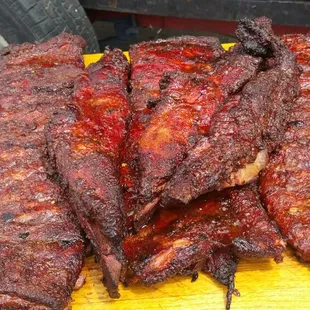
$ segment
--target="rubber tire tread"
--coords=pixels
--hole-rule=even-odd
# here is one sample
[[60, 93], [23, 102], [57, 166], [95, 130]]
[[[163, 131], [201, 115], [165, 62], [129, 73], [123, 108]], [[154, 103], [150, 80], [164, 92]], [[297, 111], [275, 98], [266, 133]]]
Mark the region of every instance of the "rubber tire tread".
[[10, 43], [37, 42], [47, 41], [46, 40], [63, 32], [67, 32], [80, 35], [87, 41], [86, 53], [100, 52], [99, 46], [95, 32], [83, 8], [80, 4], [78, 0], [2, 0], [0, 6], [0, 34]]

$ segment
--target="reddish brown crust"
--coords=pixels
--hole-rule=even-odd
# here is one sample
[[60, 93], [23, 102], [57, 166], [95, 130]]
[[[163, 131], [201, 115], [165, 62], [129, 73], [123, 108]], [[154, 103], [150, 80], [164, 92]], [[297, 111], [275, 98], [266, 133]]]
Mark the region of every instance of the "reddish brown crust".
[[133, 91], [132, 98], [133, 111], [144, 110], [149, 101], [153, 101], [159, 98], [159, 82], [164, 72], [171, 72], [176, 71], [190, 73], [197, 73], [201, 74], [210, 72], [213, 68], [213, 61], [221, 56], [225, 52], [217, 38], [209, 37], [198, 37], [184, 36], [149, 42], [143, 42], [135, 45], [130, 48], [129, 52], [132, 65], [131, 80], [131, 86]]
[[133, 114], [130, 124], [129, 132], [123, 152], [123, 164], [121, 168], [122, 181], [121, 182], [124, 189], [124, 200], [127, 217], [127, 227], [132, 230], [133, 222], [133, 215], [138, 193], [138, 183], [140, 170], [136, 151], [140, 138], [148, 123], [154, 107], [158, 101], [160, 92], [159, 85], [160, 80], [164, 72], [169, 72], [176, 71], [191, 73], [207, 73], [211, 71], [215, 62], [224, 52], [217, 38], [184, 36], [151, 42], [146, 42], [140, 43], [131, 47], [129, 52], [131, 60], [131, 77], [130, 81], [132, 90], [131, 99]]
[[213, 193], [201, 197], [190, 204], [190, 208], [162, 209], [156, 213], [149, 224], [143, 228], [135, 235], [127, 236], [124, 242], [124, 250], [128, 263], [127, 284], [141, 282], [147, 286], [164, 280], [177, 274], [187, 275], [191, 274], [194, 278], [201, 269], [212, 275], [223, 284], [228, 287], [226, 308], [229, 309], [234, 288], [234, 276], [237, 266], [237, 257], [248, 258], [273, 258], [277, 261], [281, 261], [281, 256], [286, 247], [278, 230], [268, 217], [260, 202], [257, 188], [252, 186], [224, 191], [220, 193]]
[[15, 296], [11, 296], [7, 294], [0, 294], [0, 307], [1, 309], [10, 310], [29, 310], [27, 309], [36, 310], [50, 310], [51, 308], [37, 303], [33, 303], [22, 298], [17, 297]]
[[[63, 309], [69, 301], [71, 292], [81, 271], [84, 253], [84, 244], [80, 230], [59, 186], [48, 178], [45, 168], [45, 145], [44, 129], [53, 112], [66, 104], [72, 93], [73, 80], [84, 71], [80, 69], [83, 65], [81, 54], [82, 40], [69, 35], [62, 35], [41, 45], [10, 46], [0, 60], [2, 70], [0, 94], [0, 202], [0, 309]], [[72, 52], [61, 54], [63, 62], [69, 61], [68, 65], [57, 65], [57, 70], [53, 67], [41, 67], [42, 63], [33, 61], [33, 55], [45, 54], [41, 50], [47, 50], [56, 57], [58, 50], [65, 42], [71, 41]]]
[[47, 243], [46, 239], [34, 241], [27, 241], [15, 243], [0, 242], [0, 257], [1, 277], [0, 284], [3, 297], [3, 309], [10, 309], [12, 300], [4, 298], [7, 293], [9, 296], [20, 298], [13, 303], [24, 304], [30, 304], [28, 309], [32, 309], [33, 304], [44, 306], [48, 309], [63, 309], [70, 299], [70, 295], [77, 279], [82, 266], [84, 245], [82, 240], [77, 235], [77, 240], [67, 239]]
[[176, 274], [182, 273], [190, 267], [193, 272], [201, 269], [206, 261], [214, 251], [218, 251], [222, 248], [239, 257], [256, 258], [274, 257], [277, 261], [281, 259], [281, 255], [286, 247], [276, 227], [272, 224], [260, 203], [256, 187], [247, 186], [239, 189], [229, 190], [219, 193], [213, 193], [202, 197], [190, 204], [190, 208], [167, 209], [159, 211], [149, 224], [143, 228], [138, 234], [126, 237], [124, 244], [125, 255], [128, 261], [129, 267], [128, 282], [142, 282], [147, 285], [162, 281]]
[[[269, 70], [261, 72], [244, 86], [240, 100], [232, 97], [227, 105], [213, 118], [208, 135], [200, 140], [195, 147], [188, 152], [186, 160], [181, 164], [169, 182], [163, 195], [162, 204], [167, 205], [178, 203], [186, 203], [202, 194], [215, 189], [221, 189], [223, 183], [229, 183], [231, 174], [249, 163], [253, 162], [260, 151], [265, 149], [271, 152], [279, 145], [285, 129], [293, 100], [297, 97], [299, 88], [298, 80], [299, 72], [294, 55], [280, 40], [272, 34], [268, 33], [268, 29], [260, 28], [257, 23], [245, 19], [238, 28], [243, 43], [250, 51], [257, 47], [258, 42], [265, 42], [263, 48], [271, 47], [277, 60], [277, 65]], [[253, 39], [253, 35], [258, 37]]]
[[161, 92], [161, 99], [151, 118], [150, 122], [140, 139], [137, 151], [140, 169], [139, 204], [140, 209], [136, 215], [137, 228], [140, 222], [145, 223], [151, 212], [150, 204], [154, 210], [160, 195], [168, 181], [182, 162], [191, 148], [208, 132], [212, 118], [225, 102], [230, 94], [236, 92], [258, 72], [261, 64], [261, 59], [244, 54], [229, 52], [223, 56], [216, 64], [214, 70], [208, 75], [171, 74], [165, 77], [161, 84], [167, 84]]
[[33, 68], [40, 67], [53, 67], [65, 64], [71, 64], [77, 67], [84, 68], [82, 53], [86, 45], [86, 43], [82, 37], [72, 35], [67, 33], [63, 33], [45, 42], [37, 44], [25, 43], [19, 45], [15, 44], [10, 45], [1, 51], [0, 55], [5, 56], [3, 57], [0, 65], [0, 69], [6, 68], [10, 68], [17, 71], [20, 66], [24, 67], [29, 66]]
[[303, 70], [300, 80], [301, 92], [300, 96], [293, 106], [289, 126], [286, 132], [279, 151], [271, 157], [271, 160], [261, 179], [260, 188], [266, 206], [271, 217], [277, 222], [282, 233], [296, 250], [296, 255], [305, 261], [310, 261], [310, 192], [309, 187], [310, 173], [309, 169], [310, 155], [310, 61], [309, 57], [310, 51], [310, 37], [302, 35], [288, 35], [283, 37], [283, 40], [296, 55], [299, 64]]
[[125, 134], [127, 121], [130, 111], [127, 95], [127, 87], [129, 68], [129, 64], [120, 50], [107, 51], [99, 62], [90, 66], [87, 70], [88, 74], [80, 78], [76, 83], [74, 96], [76, 100], [69, 110], [61, 111], [52, 121], [46, 133], [49, 146], [49, 154], [53, 165], [60, 177], [62, 183], [66, 188], [75, 211], [84, 230], [91, 241], [104, 272], [106, 286], [111, 297], [119, 298], [118, 283], [123, 261], [121, 242], [125, 233], [122, 195], [119, 177], [120, 155], [120, 148]]

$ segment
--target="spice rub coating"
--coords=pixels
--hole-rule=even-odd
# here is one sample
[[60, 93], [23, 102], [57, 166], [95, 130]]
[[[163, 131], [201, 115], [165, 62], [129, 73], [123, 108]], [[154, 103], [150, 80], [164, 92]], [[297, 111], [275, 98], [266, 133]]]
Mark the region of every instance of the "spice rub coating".
[[225, 187], [249, 182], [253, 180], [264, 166], [257, 170], [255, 174], [250, 173], [248, 179], [238, 175], [238, 170], [243, 169], [254, 163], [263, 150], [266, 155], [271, 153], [279, 144], [284, 133], [294, 99], [298, 96], [299, 88], [298, 80], [300, 72], [296, 62], [295, 56], [280, 39], [271, 32], [269, 23], [264, 19], [251, 20], [245, 19], [240, 21], [236, 34], [244, 44], [242, 48], [256, 54], [274, 55], [276, 64], [267, 70], [261, 72], [244, 86], [240, 94], [240, 99], [232, 97], [228, 102], [212, 119], [208, 135], [200, 140], [188, 153], [187, 157], [179, 167], [174, 175], [168, 183], [161, 202], [165, 206], [180, 203], [186, 204], [200, 195], [213, 190], [219, 190]]
[[[278, 261], [282, 260], [281, 255], [285, 248], [285, 244], [278, 230], [269, 219], [260, 202], [256, 186], [248, 186], [241, 188], [229, 189], [219, 193], [215, 192], [205, 195], [194, 201], [187, 208], [162, 209], [155, 213], [148, 225], [144, 227], [135, 235], [127, 236], [123, 244], [126, 259], [129, 267], [126, 279], [129, 284], [139, 282], [149, 285], [159, 282], [178, 274], [194, 274], [202, 269], [212, 274], [222, 283], [232, 288], [237, 257], [258, 258], [266, 258], [271, 257]], [[225, 267], [218, 263], [219, 261], [231, 263]]]
[[124, 191], [124, 201], [126, 213], [128, 230], [132, 230], [134, 215], [138, 197], [138, 189], [140, 177], [140, 165], [137, 151], [142, 135], [146, 128], [155, 107], [159, 103], [160, 89], [160, 81], [164, 73], [177, 71], [186, 75], [192, 73], [203, 74], [207, 74], [212, 71], [217, 60], [225, 52], [218, 39], [210, 37], [199, 37], [183, 36], [163, 40], [159, 40], [151, 42], [143, 42], [132, 46], [129, 51], [131, 62], [131, 75], [130, 77], [131, 93], [130, 99], [133, 113], [131, 118], [128, 135], [122, 152], [123, 162], [121, 168], [121, 181]]
[[[74, 79], [83, 73], [83, 62], [81, 54], [85, 43], [80, 37], [64, 34], [41, 44], [27, 44], [11, 46], [3, 50], [0, 59], [1, 76], [0, 81], [0, 268], [0, 309], [64, 309], [70, 299], [70, 295], [81, 271], [84, 253], [84, 242], [80, 229], [61, 188], [49, 178], [46, 169], [46, 143], [44, 131], [49, 119], [56, 110], [61, 109], [70, 101]], [[57, 54], [61, 60], [56, 63]]]
[[280, 148], [276, 153], [271, 156], [270, 162], [263, 174], [260, 180], [260, 190], [270, 216], [275, 220], [284, 236], [288, 241], [296, 250], [296, 254], [302, 261], [310, 261], [310, 190], [309, 186], [310, 174], [309, 168], [310, 156], [310, 46], [310, 36], [300, 35], [285, 35], [282, 39], [296, 55], [298, 64], [302, 67], [302, 73], [300, 79], [300, 97], [294, 102], [290, 119], [285, 135]]
[[123, 203], [119, 172], [120, 160], [120, 150], [126, 130], [127, 120], [130, 114], [130, 107], [128, 101], [127, 88], [129, 69], [129, 65], [121, 50], [114, 50], [106, 50], [103, 57], [95, 64], [89, 66], [86, 73], [76, 81], [74, 95], [75, 100], [69, 108], [58, 113], [51, 122], [46, 132], [50, 159], [56, 173], [60, 177], [61, 183], [66, 189], [72, 205], [87, 236], [92, 244], [103, 271], [108, 292], [112, 298], [119, 298], [118, 283], [123, 266], [123, 257], [121, 245], [125, 232], [124, 220]]

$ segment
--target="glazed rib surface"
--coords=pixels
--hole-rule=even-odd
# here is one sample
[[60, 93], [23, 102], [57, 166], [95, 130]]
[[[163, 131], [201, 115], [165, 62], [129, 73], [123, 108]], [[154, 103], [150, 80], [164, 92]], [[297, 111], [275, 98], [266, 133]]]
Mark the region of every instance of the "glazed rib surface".
[[126, 130], [126, 126], [130, 111], [130, 107], [128, 103], [127, 88], [129, 65], [123, 53], [116, 49], [111, 51], [106, 50], [103, 57], [95, 64], [89, 66], [86, 73], [76, 81], [74, 95], [75, 101], [70, 108], [60, 112], [53, 119], [47, 131], [47, 137], [51, 162], [63, 185], [66, 189], [72, 205], [87, 236], [91, 241], [105, 276], [105, 283], [111, 297], [119, 298], [118, 285], [123, 265], [123, 257], [121, 243], [125, 233], [122, 193], [120, 183], [119, 169], [120, 163], [120, 150]]
[[168, 73], [176, 71], [189, 74], [190, 73], [207, 74], [213, 70], [215, 62], [224, 52], [217, 38], [207, 37], [197, 37], [185, 36], [150, 42], [145, 42], [137, 44], [131, 47], [129, 51], [131, 62], [131, 73], [130, 82], [132, 91], [130, 99], [132, 107], [133, 114], [130, 122], [129, 131], [123, 151], [123, 164], [121, 168], [122, 181], [122, 185], [124, 189], [124, 200], [127, 219], [127, 226], [130, 231], [133, 227], [133, 221], [137, 203], [141, 171], [138, 150], [141, 137], [147, 127], [154, 108], [159, 101], [160, 91], [160, 81], [164, 72]]
[[236, 189], [231, 189], [218, 193], [214, 192], [201, 197], [197, 200], [190, 203], [189, 207], [172, 209], [161, 209], [154, 216], [149, 224], [140, 230], [138, 234], [126, 237], [124, 244], [125, 255], [128, 261], [129, 269], [127, 276], [127, 283], [141, 282], [148, 285], [163, 281], [177, 274], [193, 274], [203, 269], [214, 276], [222, 283], [230, 287], [230, 295], [233, 290], [233, 282], [236, 269], [237, 257], [258, 258], [275, 258], [277, 262], [281, 260], [281, 255], [285, 248], [285, 244], [278, 230], [269, 219], [259, 200], [259, 196], [255, 185]]
[[263, 18], [252, 21], [247, 19], [241, 20], [236, 33], [242, 44], [243, 49], [258, 55], [274, 55], [274, 64], [270, 65], [267, 58], [267, 70], [261, 72], [244, 86], [240, 94], [240, 98], [230, 97], [227, 104], [212, 119], [208, 135], [200, 140], [188, 153], [186, 158], [178, 168], [168, 184], [163, 194], [162, 205], [169, 205], [179, 203], [187, 203], [198, 196], [207, 192], [252, 181], [266, 164], [259, 169], [254, 174], [250, 173], [247, 179], [242, 174], [238, 175], [238, 171], [254, 163], [262, 151], [266, 155], [272, 152], [279, 144], [283, 135], [288, 121], [293, 100], [298, 96], [299, 88], [298, 78], [300, 73], [294, 55], [281, 40], [272, 33], [269, 20]]
[[46, 170], [46, 144], [44, 130], [54, 111], [60, 109], [70, 101], [74, 79], [83, 73], [83, 61], [81, 55], [85, 42], [79, 37], [64, 34], [41, 44], [27, 44], [11, 46], [4, 50], [0, 59], [1, 75], [0, 86], [0, 309], [64, 309], [70, 299], [70, 295], [82, 268], [84, 252], [84, 243], [79, 226], [60, 187], [48, 177]]
[[158, 202], [161, 194], [169, 180], [186, 157], [189, 150], [204, 136], [208, 133], [213, 117], [226, 103], [230, 95], [241, 89], [259, 70], [261, 63], [261, 58], [252, 56], [232, 50], [221, 57], [214, 66], [214, 68], [208, 75], [196, 74], [165, 73], [161, 83], [161, 91], [160, 100], [155, 108], [149, 123], [141, 137], [136, 151], [140, 172], [138, 209], [136, 218], [138, 227], [140, 222], [145, 223], [148, 218]]
[[283, 235], [287, 238], [288, 242], [296, 249], [296, 253], [303, 261], [310, 261], [310, 190], [309, 185], [310, 173], [309, 169], [310, 153], [310, 43], [310, 36], [298, 35], [287, 35], [281, 38], [297, 56], [297, 60], [303, 71], [300, 78], [300, 85], [301, 89], [300, 96], [293, 105], [290, 121], [279, 151], [272, 155], [271, 160], [260, 181], [260, 189], [265, 203], [269, 213], [279, 226]]

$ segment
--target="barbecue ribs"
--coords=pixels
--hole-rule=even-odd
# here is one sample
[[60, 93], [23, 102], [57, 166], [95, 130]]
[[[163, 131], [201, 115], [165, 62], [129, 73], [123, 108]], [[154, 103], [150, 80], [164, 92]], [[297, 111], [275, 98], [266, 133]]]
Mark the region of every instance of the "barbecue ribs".
[[255, 76], [261, 66], [261, 58], [252, 56], [242, 53], [231, 51], [222, 56], [216, 64], [214, 69], [209, 75], [187, 74], [176, 73], [172, 74], [166, 74], [161, 82], [161, 92], [160, 101], [154, 111], [149, 124], [141, 136], [136, 152], [140, 171], [139, 198], [138, 202], [139, 206], [136, 216], [136, 227], [138, 228], [146, 222], [160, 199], [160, 195], [168, 181], [182, 162], [191, 148], [208, 132], [213, 115], [220, 109], [230, 95], [242, 88], [245, 83]]
[[215, 62], [224, 52], [217, 38], [184, 36], [151, 42], [145, 42], [132, 46], [129, 51], [131, 62], [131, 86], [132, 90], [131, 97], [131, 101], [133, 113], [130, 125], [129, 132], [123, 152], [123, 163], [121, 169], [122, 183], [124, 190], [124, 201], [127, 218], [127, 226], [130, 231], [133, 225], [133, 218], [137, 201], [140, 170], [137, 153], [139, 142], [152, 114], [154, 107], [159, 100], [159, 96], [160, 92], [159, 83], [164, 72], [170, 72], [177, 71], [187, 73], [207, 73], [213, 70]]
[[73, 90], [73, 80], [83, 73], [83, 60], [81, 55], [85, 42], [79, 37], [63, 34], [41, 44], [27, 44], [11, 46], [1, 52], [0, 63], [1, 72], [0, 85], [0, 309], [64, 309], [70, 299], [71, 292], [81, 271], [84, 253], [84, 242], [79, 228], [60, 187], [47, 176], [45, 155], [46, 143], [44, 133], [44, 129], [53, 113], [67, 104]]
[[71, 108], [60, 112], [52, 121], [47, 131], [47, 136], [50, 158], [55, 170], [60, 177], [62, 184], [67, 188], [67, 192], [73, 207], [86, 234], [92, 243], [104, 273], [104, 280], [111, 298], [119, 298], [118, 284], [123, 262], [123, 257], [121, 245], [125, 230], [124, 223], [123, 204], [119, 173], [120, 159], [120, 149], [126, 130], [126, 125], [130, 112], [127, 95], [127, 88], [129, 68], [129, 64], [121, 51], [116, 49], [111, 51], [106, 50], [104, 56], [95, 64], [90, 65], [87, 69], [87, 73], [76, 82], [74, 94], [76, 101]]
[[[283, 135], [293, 100], [297, 97], [299, 88], [298, 79], [300, 73], [294, 55], [281, 40], [273, 35], [267, 20], [265, 18], [254, 21], [246, 19], [241, 20], [236, 33], [243, 45], [243, 49], [256, 54], [274, 55], [273, 67], [261, 72], [244, 86], [239, 99], [231, 97], [227, 104], [212, 119], [208, 135], [200, 140], [188, 153], [186, 158], [168, 183], [161, 202], [163, 206], [179, 203], [186, 203], [202, 194], [213, 190], [244, 183], [251, 181], [266, 164], [266, 155], [274, 150], [278, 145]], [[251, 173], [247, 174], [246, 168], [250, 168]], [[253, 169], [253, 167], [260, 167], [260, 169]]]
[[285, 248], [285, 244], [276, 228], [269, 219], [260, 203], [256, 186], [251, 185], [242, 188], [226, 190], [220, 193], [214, 192], [201, 197], [197, 200], [190, 203], [190, 208], [162, 209], [156, 213], [149, 224], [143, 228], [135, 235], [127, 236], [124, 242], [124, 250], [129, 266], [126, 280], [129, 284], [139, 282], [149, 285], [162, 281], [177, 274], [193, 274], [202, 269], [213, 275], [222, 283], [230, 287], [228, 298], [229, 303], [233, 288], [234, 274], [236, 270], [237, 257], [264, 258], [272, 257], [277, 261], [281, 260], [281, 254]]
[[276, 221], [282, 233], [287, 239], [290, 244], [296, 249], [298, 257], [304, 261], [310, 261], [310, 189], [309, 185], [310, 175], [309, 165], [310, 159], [310, 53], [310, 36], [298, 35], [288, 35], [283, 37], [283, 40], [296, 55], [298, 63], [302, 67], [303, 71], [300, 78], [301, 92], [300, 96], [293, 106], [288, 128], [282, 141], [280, 150], [271, 156], [271, 160], [260, 181], [260, 188], [262, 195], [270, 216]]

